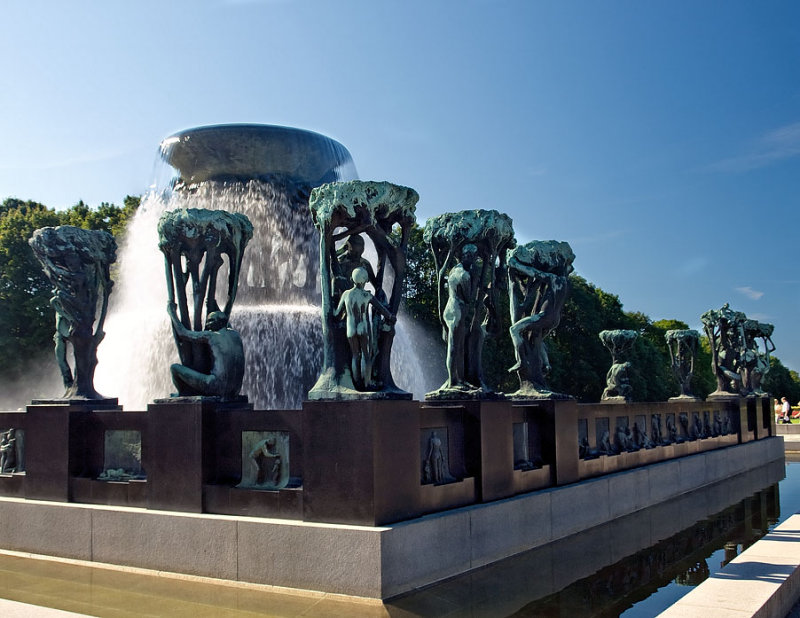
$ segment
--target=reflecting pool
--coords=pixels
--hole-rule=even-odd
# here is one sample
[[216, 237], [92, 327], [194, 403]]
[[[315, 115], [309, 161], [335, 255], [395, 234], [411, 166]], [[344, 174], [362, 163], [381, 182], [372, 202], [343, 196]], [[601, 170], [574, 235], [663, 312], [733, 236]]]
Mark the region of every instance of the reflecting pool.
[[226, 585], [32, 559], [20, 556], [0, 555], [0, 598], [98, 616], [339, 616], [497, 616], [548, 616], [647, 617], [658, 614], [788, 516], [800, 510], [800, 463], [776, 463], [628, 516], [471, 573], [391, 600], [385, 604], [318, 593], [288, 594], [267, 587]]

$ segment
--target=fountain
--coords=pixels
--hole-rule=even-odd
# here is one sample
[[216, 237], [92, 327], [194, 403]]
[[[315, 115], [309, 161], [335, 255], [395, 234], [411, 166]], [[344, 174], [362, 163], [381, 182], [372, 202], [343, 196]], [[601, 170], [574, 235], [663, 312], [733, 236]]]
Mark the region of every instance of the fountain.
[[[383, 181], [334, 181], [356, 173], [346, 149], [324, 137], [277, 127], [225, 126], [186, 131], [163, 141], [160, 158], [172, 169], [171, 182], [149, 195], [124, 239], [117, 289], [107, 324], [99, 388], [122, 397], [128, 410], [87, 400], [33, 401], [24, 411], [0, 412], [2, 458], [0, 472], [0, 548], [259, 584], [385, 599], [539, 547], [550, 553], [554, 543], [605, 525], [607, 530], [581, 554], [586, 569], [599, 570], [591, 559], [638, 548], [637, 531], [644, 530], [644, 546], [670, 531], [662, 518], [638, 527], [626, 518], [662, 502], [676, 507], [689, 490], [700, 489], [704, 506], [723, 494], [717, 484], [760, 467], [783, 472], [784, 448], [776, 433], [770, 398], [732, 393], [705, 401], [632, 402], [625, 353], [640, 333], [628, 330], [603, 331], [598, 335], [613, 355], [604, 401], [591, 404], [547, 392], [539, 375], [547, 372], [544, 347], [517, 350], [526, 373], [537, 380], [536, 392], [512, 400], [485, 387], [481, 378], [482, 339], [490, 328], [501, 283], [512, 266], [512, 335], [540, 337], [556, 321], [571, 251], [564, 245], [528, 246], [515, 253], [512, 220], [497, 211], [462, 211], [428, 219], [425, 234], [436, 260], [440, 316], [448, 341], [448, 382], [425, 401], [414, 401], [408, 391], [426, 392], [401, 372], [409, 368], [434, 381], [437, 376], [412, 355], [417, 346], [398, 319], [406, 255], [418, 195], [413, 189]], [[756, 353], [755, 341], [738, 350], [728, 319], [712, 332], [726, 337], [719, 358]], [[534, 249], [560, 255], [554, 260], [524, 254]], [[770, 336], [753, 322], [752, 338]], [[750, 372], [763, 366], [751, 357]]]
[[[167, 368], [175, 359], [175, 349], [170, 344], [168, 318], [164, 314], [165, 292], [158, 284], [163, 278], [163, 260], [158, 251], [157, 221], [164, 212], [179, 208], [220, 209], [245, 214], [253, 224], [253, 239], [242, 262], [236, 309], [231, 317], [231, 325], [240, 332], [245, 346], [246, 366], [242, 391], [258, 409], [298, 409], [320, 372], [322, 346], [319, 301], [319, 240], [308, 209], [310, 190], [326, 182], [358, 178], [348, 149], [330, 138], [305, 130], [265, 125], [219, 125], [184, 130], [167, 138], [160, 144], [159, 159], [167, 167], [169, 179], [146, 196], [123, 241], [117, 285], [109, 313], [97, 376], [98, 387], [116, 394], [127, 409], [142, 409], [149, 403], [174, 391]], [[421, 395], [428, 387], [421, 376], [435, 372], [422, 372], [410, 337], [402, 336], [394, 359], [396, 379], [404, 389]], [[407, 333], [414, 327], [401, 318], [398, 330]], [[227, 267], [222, 267], [219, 278], [227, 277]], [[129, 380], [128, 376], [144, 374], [140, 380]]]

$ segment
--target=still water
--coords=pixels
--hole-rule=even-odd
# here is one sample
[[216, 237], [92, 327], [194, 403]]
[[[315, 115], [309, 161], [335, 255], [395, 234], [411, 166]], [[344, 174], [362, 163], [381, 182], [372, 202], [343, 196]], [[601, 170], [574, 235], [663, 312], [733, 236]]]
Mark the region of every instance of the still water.
[[438, 616], [503, 617], [507, 616], [648, 617], [658, 614], [788, 516], [800, 510], [800, 463], [786, 462], [784, 480], [775, 483], [783, 474], [783, 465], [773, 465], [628, 516], [586, 532], [386, 603], [370, 602], [312, 593], [303, 595], [191, 581], [0, 555], [0, 598], [98, 616], [318, 616]]

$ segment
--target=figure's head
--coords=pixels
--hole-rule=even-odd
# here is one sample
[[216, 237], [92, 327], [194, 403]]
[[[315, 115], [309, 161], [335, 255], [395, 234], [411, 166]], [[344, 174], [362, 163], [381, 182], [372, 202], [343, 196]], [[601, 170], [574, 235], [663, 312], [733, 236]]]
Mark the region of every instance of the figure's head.
[[475, 245], [470, 243], [463, 246], [461, 251], [461, 255], [462, 263], [473, 264], [477, 256], [478, 249]]
[[353, 281], [357, 287], [363, 287], [368, 280], [368, 274], [365, 268], [361, 267], [358, 267], [353, 270], [351, 277]]
[[364, 239], [358, 234], [352, 234], [348, 239], [345, 244], [346, 249], [348, 254], [355, 255], [360, 257], [363, 253], [365, 248]]
[[214, 311], [207, 315], [205, 325], [205, 330], [216, 331], [224, 329], [228, 324], [228, 317], [223, 311]]

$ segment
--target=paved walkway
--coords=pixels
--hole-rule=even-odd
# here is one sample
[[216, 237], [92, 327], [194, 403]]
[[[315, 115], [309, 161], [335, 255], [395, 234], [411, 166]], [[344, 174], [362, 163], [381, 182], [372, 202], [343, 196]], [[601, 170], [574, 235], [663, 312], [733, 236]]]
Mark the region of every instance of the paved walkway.
[[659, 618], [694, 618], [701, 616], [708, 618], [758, 617], [763, 618], [787, 616], [800, 595], [800, 514], [795, 514], [779, 525], [771, 532], [744, 551], [721, 570], [716, 572], [661, 614]]
[[785, 452], [790, 453], [800, 453], [800, 434], [783, 434], [782, 436], [784, 440], [784, 448]]
[[86, 616], [85, 614], [81, 614], [69, 612], [12, 601], [0, 599], [0, 615], [4, 618], [65, 618]]

